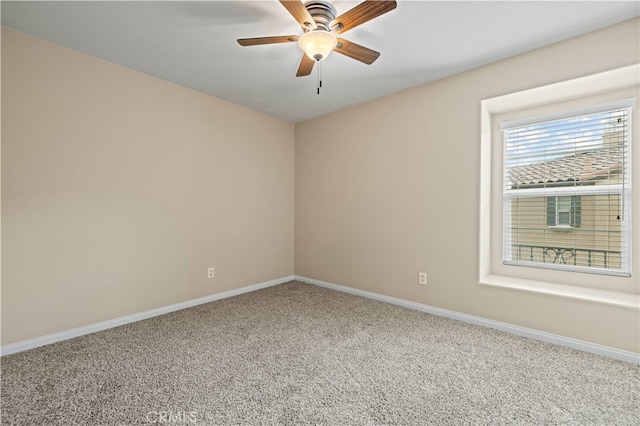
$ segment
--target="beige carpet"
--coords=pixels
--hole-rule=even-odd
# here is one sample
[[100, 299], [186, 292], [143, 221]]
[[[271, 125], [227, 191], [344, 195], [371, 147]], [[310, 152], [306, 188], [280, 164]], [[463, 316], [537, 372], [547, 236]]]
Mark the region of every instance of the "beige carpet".
[[3, 425], [117, 425], [140, 424], [259, 425], [323, 424], [328, 425], [488, 425], [492, 424], [640, 425], [640, 367], [634, 365], [532, 340], [306, 284], [292, 282], [2, 358], [1, 419]]

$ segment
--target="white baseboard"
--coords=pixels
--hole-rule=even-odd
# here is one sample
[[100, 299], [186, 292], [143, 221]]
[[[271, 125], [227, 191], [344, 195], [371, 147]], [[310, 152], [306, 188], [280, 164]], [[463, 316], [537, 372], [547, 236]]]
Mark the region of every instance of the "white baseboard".
[[406, 300], [335, 284], [301, 276], [295, 276], [295, 280], [360, 296], [405, 307], [427, 313], [507, 332], [512, 334], [587, 352], [635, 364], [640, 364], [640, 354], [609, 347], [536, 330], [465, 314]]
[[393, 297], [326, 282], [302, 276], [289, 276], [224, 292], [130, 315], [44, 336], [10, 344], [0, 347], [0, 356], [8, 355], [115, 327], [226, 298], [281, 284], [295, 279], [299, 281], [404, 307], [435, 315], [503, 331], [513, 334], [579, 350], [635, 364], [640, 364], [640, 354], [536, 330], [491, 320]]
[[219, 293], [166, 306], [101, 322], [69, 330], [5, 345], [0, 348], [0, 356], [9, 355], [42, 346], [66, 340], [88, 334], [165, 314], [176, 311], [219, 300], [231, 297], [280, 284], [293, 280], [294, 276], [289, 276], [261, 283]]

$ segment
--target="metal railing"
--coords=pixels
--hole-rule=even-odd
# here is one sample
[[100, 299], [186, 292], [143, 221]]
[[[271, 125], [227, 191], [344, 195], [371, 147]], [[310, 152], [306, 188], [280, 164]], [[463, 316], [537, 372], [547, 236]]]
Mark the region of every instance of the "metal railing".
[[588, 267], [602, 266], [606, 269], [610, 267], [610, 263], [612, 259], [612, 255], [619, 259], [621, 252], [617, 251], [594, 249], [571, 248], [533, 245], [511, 245], [516, 249], [517, 255], [517, 260], [528, 260], [532, 262], [577, 265], [580, 253], [586, 253], [586, 262]]

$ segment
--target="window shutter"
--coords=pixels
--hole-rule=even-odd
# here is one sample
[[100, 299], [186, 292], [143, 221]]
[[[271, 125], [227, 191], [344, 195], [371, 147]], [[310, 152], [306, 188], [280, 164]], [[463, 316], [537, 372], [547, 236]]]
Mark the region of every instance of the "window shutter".
[[556, 224], [556, 197], [547, 197], [547, 216], [546, 225], [549, 226], [555, 226]]
[[581, 227], [581, 196], [572, 196], [571, 215], [571, 226], [576, 227]]
[[566, 112], [556, 118], [522, 120], [501, 124], [504, 133], [503, 220], [503, 262], [508, 265], [527, 266], [613, 275], [629, 276], [631, 261], [631, 194], [630, 125], [632, 107], [626, 101], [599, 107], [594, 106], [586, 113], [572, 115]]

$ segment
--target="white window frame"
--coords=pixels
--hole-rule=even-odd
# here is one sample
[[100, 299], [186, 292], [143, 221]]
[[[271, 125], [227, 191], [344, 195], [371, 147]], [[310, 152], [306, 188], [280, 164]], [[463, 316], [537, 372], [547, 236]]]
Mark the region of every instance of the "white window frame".
[[[503, 245], [502, 224], [503, 215], [502, 192], [502, 157], [503, 141], [498, 119], [527, 121], [527, 116], [551, 114], [556, 118], [563, 118], [561, 111], [572, 111], [565, 116], [573, 116], [578, 109], [588, 113], [589, 105], [602, 104], [632, 97], [638, 98], [639, 88], [640, 63], [630, 66], [537, 88], [484, 100], [481, 103], [481, 165], [480, 190], [479, 284], [553, 295], [640, 309], [640, 284], [639, 277], [640, 263], [633, 255], [631, 269], [635, 274], [625, 277], [584, 274], [537, 268], [520, 268], [516, 266], [502, 264]], [[634, 211], [640, 211], [640, 195], [639, 189], [640, 162], [635, 149], [630, 160], [633, 172], [630, 198], [634, 206]], [[638, 250], [640, 242], [637, 231], [640, 227], [637, 213], [631, 220], [631, 246]], [[633, 127], [632, 144], [638, 144], [638, 125]], [[638, 108], [634, 108], [632, 120], [638, 123]]]
[[[571, 206], [572, 204], [572, 196], [561, 196], [555, 195], [555, 222], [550, 226], [555, 227], [563, 227], [574, 228], [571, 224], [573, 222], [572, 218], [575, 214], [572, 210]], [[561, 223], [561, 213], [567, 213], [567, 223]], [[561, 208], [561, 201], [566, 201], [568, 198], [568, 208]]]

